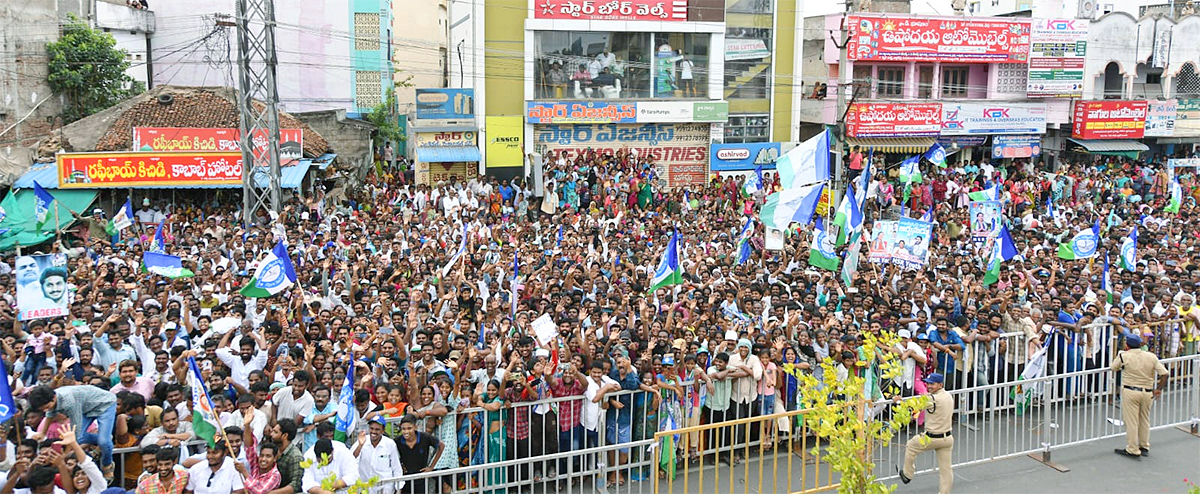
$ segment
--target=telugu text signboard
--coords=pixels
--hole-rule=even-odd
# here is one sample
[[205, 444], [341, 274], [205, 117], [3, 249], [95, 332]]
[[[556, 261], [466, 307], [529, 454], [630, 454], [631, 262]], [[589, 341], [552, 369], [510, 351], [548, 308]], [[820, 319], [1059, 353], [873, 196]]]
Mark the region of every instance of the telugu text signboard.
[[1177, 100], [1172, 99], [1168, 100], [1152, 100], [1148, 102], [1148, 107], [1146, 119], [1144, 137], [1169, 137], [1173, 136], [1176, 123], [1177, 113]]
[[1072, 118], [1073, 137], [1083, 139], [1136, 139], [1144, 137], [1145, 123], [1148, 110], [1148, 101], [1133, 101], [1103, 100], [1101, 101], [1076, 101]]
[[915, 61], [973, 63], [1024, 63], [1029, 55], [1030, 23], [1024, 20], [984, 20], [976, 18], [915, 18], [898, 16], [854, 15], [848, 21], [848, 51], [851, 61]]
[[[186, 151], [200, 152], [207, 151], [240, 151], [240, 130], [232, 128], [193, 128], [133, 127], [133, 151], [177, 152]], [[303, 148], [303, 129], [280, 129], [279, 150], [281, 160], [301, 159]], [[258, 153], [264, 153], [268, 144], [266, 129], [255, 132], [253, 142]]]
[[687, 2], [678, 0], [536, 0], [534, 8], [534, 19], [569, 19], [635, 21], [687, 21]]
[[1174, 132], [1174, 136], [1179, 137], [1195, 137], [1200, 136], [1200, 99], [1178, 99], [1176, 106], [1176, 118]]
[[242, 152], [218, 151], [196, 152], [152, 152], [99, 153], [59, 153], [57, 157], [59, 188], [67, 189], [73, 188], [145, 187], [169, 188], [175, 186], [222, 186], [241, 185], [243, 178]]
[[665, 180], [668, 186], [673, 187], [704, 184], [708, 173], [709, 161], [710, 130], [708, 123], [663, 123], [659, 124], [602, 124], [540, 125], [535, 128], [534, 135], [535, 146], [542, 152], [552, 151], [569, 161], [591, 150], [601, 154], [613, 154], [622, 150], [630, 151], [640, 158], [649, 158], [654, 162], [659, 179]]
[[1089, 21], [1085, 19], [1035, 19], [1032, 24], [1026, 93], [1030, 97], [1063, 98], [1080, 98], [1083, 90]]
[[942, 124], [941, 135], [1023, 134], [1045, 134], [1048, 113], [1044, 103], [1015, 103], [1005, 102], [1001, 104], [990, 103], [956, 102], [942, 103]]
[[637, 105], [633, 102], [597, 102], [587, 101], [585, 102], [528, 102], [526, 110], [526, 122], [533, 124], [597, 123], [635, 123], [637, 119]]
[[847, 132], [852, 137], [895, 137], [918, 136], [937, 136], [942, 130], [942, 105], [938, 103], [864, 103], [851, 105], [846, 115]]

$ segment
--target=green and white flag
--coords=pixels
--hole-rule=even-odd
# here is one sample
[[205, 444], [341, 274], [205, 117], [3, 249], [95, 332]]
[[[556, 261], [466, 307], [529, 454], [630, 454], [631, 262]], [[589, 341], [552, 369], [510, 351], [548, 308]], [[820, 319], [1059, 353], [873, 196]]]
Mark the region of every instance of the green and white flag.
[[1178, 178], [1174, 178], [1169, 186], [1169, 195], [1170, 201], [1168, 205], [1164, 210], [1164, 211], [1172, 213], [1178, 213], [1182, 202], [1182, 188], [1178, 181]]
[[987, 267], [983, 281], [984, 286], [991, 285], [999, 280], [1000, 266], [1002, 262], [1010, 260], [1018, 255], [1018, 253], [1006, 225], [1004, 225], [995, 239], [992, 240], [992, 248]]
[[294, 284], [297, 278], [292, 262], [282, 241], [280, 241], [260, 263], [253, 277], [247, 285], [239, 291], [243, 296], [253, 298], [265, 298], [286, 290]]
[[1119, 252], [1121, 265], [1123, 269], [1132, 272], [1136, 271], [1137, 256], [1136, 252], [1138, 235], [1136, 223], [1128, 236], [1124, 239]]
[[823, 226], [823, 221], [817, 221], [816, 227], [813, 231], [813, 238], [811, 246], [809, 261], [809, 265], [831, 271], [837, 271], [840, 261], [835, 251], [834, 239], [827, 235]]

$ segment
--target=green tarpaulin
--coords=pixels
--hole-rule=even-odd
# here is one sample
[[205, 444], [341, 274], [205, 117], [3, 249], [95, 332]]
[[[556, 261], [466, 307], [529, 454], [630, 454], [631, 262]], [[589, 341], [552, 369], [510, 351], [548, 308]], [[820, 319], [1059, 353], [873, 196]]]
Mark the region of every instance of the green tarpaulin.
[[96, 198], [98, 192], [94, 190], [52, 190], [48, 192], [57, 199], [48, 214], [48, 222], [40, 233], [36, 227], [36, 217], [34, 211], [34, 192], [30, 189], [22, 189], [11, 193], [0, 202], [0, 206], [7, 215], [0, 223], [0, 231], [9, 230], [0, 236], [0, 251], [14, 250], [17, 245], [26, 246], [36, 245], [55, 238], [55, 230], [52, 226], [54, 222], [55, 208], [58, 208], [58, 229], [64, 228], [75, 220], [70, 211], [84, 212]]

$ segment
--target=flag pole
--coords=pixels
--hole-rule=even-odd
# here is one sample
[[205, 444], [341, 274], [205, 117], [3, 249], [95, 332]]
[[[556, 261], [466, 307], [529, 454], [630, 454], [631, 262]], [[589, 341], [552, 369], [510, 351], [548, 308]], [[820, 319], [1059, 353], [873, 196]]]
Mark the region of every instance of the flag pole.
[[54, 209], [55, 222], [55, 226], [56, 242], [61, 243], [61, 231], [59, 217], [59, 213], [58, 209], [57, 200], [51, 202], [51, 205]]

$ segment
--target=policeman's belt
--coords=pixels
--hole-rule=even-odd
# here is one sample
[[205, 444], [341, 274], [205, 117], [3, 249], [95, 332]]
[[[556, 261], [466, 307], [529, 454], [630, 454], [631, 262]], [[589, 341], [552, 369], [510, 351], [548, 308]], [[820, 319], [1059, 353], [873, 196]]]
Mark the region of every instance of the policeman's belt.
[[936, 433], [926, 432], [926, 436], [934, 439], [943, 438], [951, 436], [951, 431], [947, 431], [943, 433]]
[[1153, 390], [1151, 389], [1132, 386], [1125, 385], [1124, 388], [1135, 391], [1148, 392], [1153, 392]]

